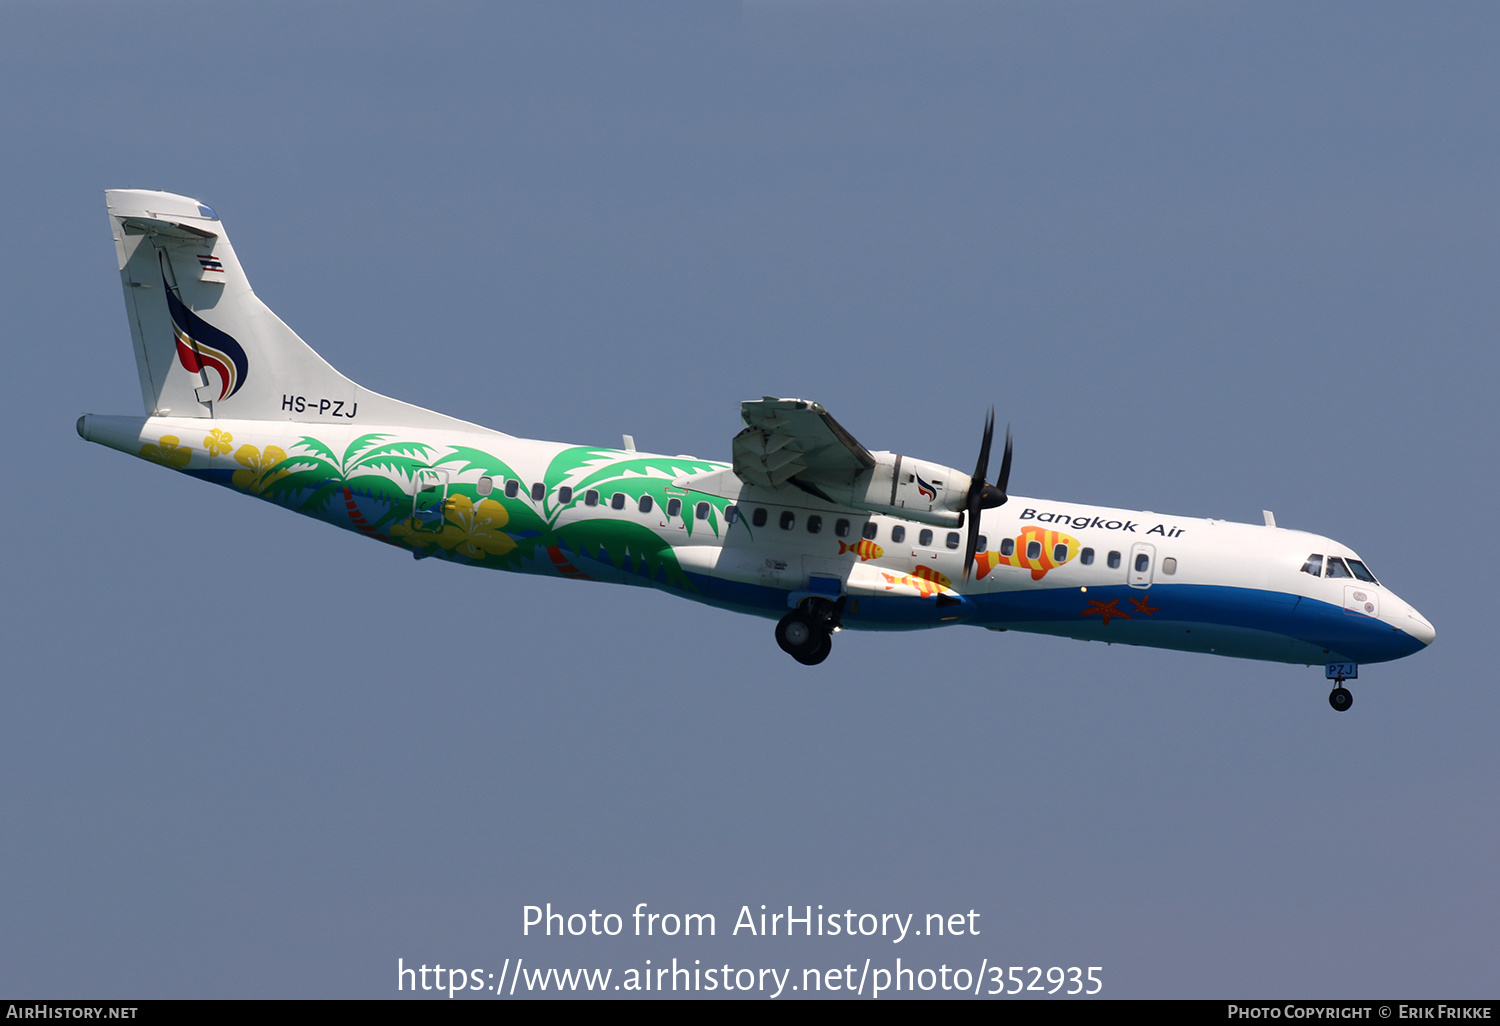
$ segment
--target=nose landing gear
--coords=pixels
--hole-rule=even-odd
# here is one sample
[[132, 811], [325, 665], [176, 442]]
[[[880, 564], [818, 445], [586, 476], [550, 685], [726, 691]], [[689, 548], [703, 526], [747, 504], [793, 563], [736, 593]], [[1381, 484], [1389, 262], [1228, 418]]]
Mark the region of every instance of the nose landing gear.
[[1345, 680], [1358, 678], [1358, 666], [1354, 663], [1327, 663], [1325, 676], [1335, 684], [1329, 696], [1330, 705], [1335, 711], [1344, 712], [1352, 706], [1352, 694], [1344, 686]]
[[778, 621], [775, 634], [778, 645], [800, 663], [814, 666], [824, 661], [830, 652], [832, 644], [831, 635], [838, 628], [847, 599], [841, 597], [837, 602], [810, 600]]

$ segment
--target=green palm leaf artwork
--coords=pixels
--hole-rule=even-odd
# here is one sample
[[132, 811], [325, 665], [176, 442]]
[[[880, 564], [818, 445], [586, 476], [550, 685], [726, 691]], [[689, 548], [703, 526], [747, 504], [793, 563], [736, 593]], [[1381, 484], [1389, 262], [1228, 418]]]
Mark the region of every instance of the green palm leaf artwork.
[[383, 503], [387, 509], [372, 525], [378, 527], [399, 517], [411, 499], [408, 484], [418, 470], [428, 468], [434, 447], [425, 443], [406, 441], [380, 443], [392, 436], [381, 433], [367, 433], [352, 440], [341, 458], [328, 444], [313, 436], [302, 436], [293, 447], [294, 453], [267, 469], [261, 479], [268, 482], [263, 495], [300, 512], [326, 517], [343, 515], [336, 504], [329, 508], [336, 494], [345, 488]]
[[[634, 456], [615, 450], [575, 446], [560, 453], [549, 466], [545, 479], [549, 503], [560, 485], [567, 484], [574, 490], [569, 506], [581, 502], [589, 488], [598, 490], [604, 503], [615, 493], [624, 494], [632, 507], [649, 494], [656, 505], [664, 507], [670, 498], [680, 498], [687, 504], [708, 500], [710, 507], [709, 517], [701, 521], [688, 512], [684, 517], [687, 534], [706, 528], [718, 536], [729, 499], [691, 494], [673, 486], [673, 481], [683, 477], [725, 469], [725, 464], [688, 457]], [[548, 510], [548, 520], [553, 523], [566, 506], [560, 505]]]
[[639, 524], [618, 520], [599, 519], [581, 521], [565, 525], [556, 532], [556, 540], [571, 550], [642, 577], [642, 585], [657, 582], [680, 588], [692, 587], [669, 545], [649, 529]]

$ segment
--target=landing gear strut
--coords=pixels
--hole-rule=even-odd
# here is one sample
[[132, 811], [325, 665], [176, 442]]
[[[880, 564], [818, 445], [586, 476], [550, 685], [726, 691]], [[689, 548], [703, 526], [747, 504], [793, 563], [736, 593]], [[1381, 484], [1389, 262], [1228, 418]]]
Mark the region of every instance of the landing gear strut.
[[1352, 693], [1344, 687], [1344, 682], [1347, 678], [1340, 673], [1334, 677], [1335, 685], [1328, 698], [1331, 707], [1335, 710], [1341, 712], [1347, 711], [1352, 706]]
[[782, 618], [776, 628], [776, 638], [779, 646], [803, 665], [815, 665], [827, 658], [832, 646], [831, 635], [839, 626], [846, 600], [841, 597], [836, 603], [823, 600], [809, 600]]

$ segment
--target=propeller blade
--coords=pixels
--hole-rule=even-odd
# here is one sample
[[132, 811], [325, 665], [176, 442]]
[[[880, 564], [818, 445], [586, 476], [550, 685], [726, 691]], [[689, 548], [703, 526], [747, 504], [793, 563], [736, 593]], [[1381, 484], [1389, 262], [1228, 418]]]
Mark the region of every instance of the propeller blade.
[[969, 493], [970, 500], [977, 491], [981, 489], [986, 480], [988, 463], [994, 428], [994, 410], [992, 406], [987, 415], [980, 452], [975, 472], [972, 478]]
[[987, 415], [979, 456], [965, 502], [967, 535], [962, 579], [967, 580], [971, 571], [977, 548], [980, 520], [979, 515], [987, 497], [988, 486], [985, 481], [994, 428], [994, 411], [992, 406]]
[[1010, 474], [1012, 459], [1012, 439], [1009, 425], [1007, 431], [1000, 472], [995, 490], [999, 493], [999, 500], [996, 505], [1003, 505], [1008, 497], [1008, 482]]

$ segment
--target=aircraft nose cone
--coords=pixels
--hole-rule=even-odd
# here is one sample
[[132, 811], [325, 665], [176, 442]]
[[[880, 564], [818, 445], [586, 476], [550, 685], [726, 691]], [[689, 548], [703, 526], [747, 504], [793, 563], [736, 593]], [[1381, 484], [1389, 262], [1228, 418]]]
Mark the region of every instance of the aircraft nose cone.
[[1406, 622], [1400, 626], [1409, 635], [1419, 641], [1425, 646], [1430, 644], [1435, 639], [1435, 627], [1413, 608], [1408, 607]]

